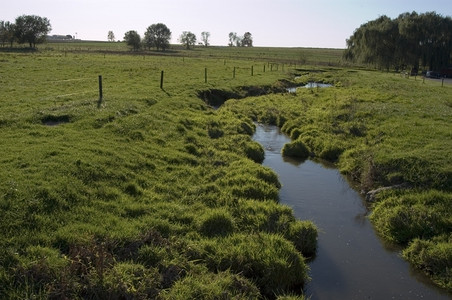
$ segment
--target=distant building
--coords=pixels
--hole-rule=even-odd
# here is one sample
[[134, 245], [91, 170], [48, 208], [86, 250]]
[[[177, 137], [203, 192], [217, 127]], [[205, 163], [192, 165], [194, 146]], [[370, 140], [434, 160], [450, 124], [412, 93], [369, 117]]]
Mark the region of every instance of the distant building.
[[71, 35], [47, 35], [47, 40], [50, 41], [67, 41], [72, 40], [75, 38]]

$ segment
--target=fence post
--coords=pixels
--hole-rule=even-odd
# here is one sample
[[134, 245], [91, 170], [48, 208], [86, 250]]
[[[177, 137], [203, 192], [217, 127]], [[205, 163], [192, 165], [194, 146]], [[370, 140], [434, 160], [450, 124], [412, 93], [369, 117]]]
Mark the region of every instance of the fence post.
[[98, 76], [99, 88], [99, 101], [101, 102], [103, 98], [103, 94], [102, 81], [102, 75], [100, 75]]
[[233, 74], [233, 78], [235, 79], [236, 72], [236, 68], [234, 65]]
[[204, 73], [205, 77], [205, 83], [207, 83], [207, 68], [205, 68], [205, 75]]
[[251, 66], [251, 76], [255, 75], [254, 74], [254, 66]]
[[100, 75], [98, 76], [99, 90], [99, 98], [98, 102], [97, 107], [100, 108], [102, 102], [103, 96], [102, 79], [102, 75]]
[[163, 89], [163, 82], [164, 76], [164, 72], [162, 69], [161, 74], [160, 85], [160, 89], [164, 90]]

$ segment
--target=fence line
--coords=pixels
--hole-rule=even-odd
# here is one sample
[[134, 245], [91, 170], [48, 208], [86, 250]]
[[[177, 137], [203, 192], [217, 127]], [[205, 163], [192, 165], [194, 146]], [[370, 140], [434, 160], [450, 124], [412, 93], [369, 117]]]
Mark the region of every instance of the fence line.
[[[90, 93], [94, 93], [99, 92], [99, 102], [101, 102], [103, 94], [102, 87], [102, 78], [99, 74], [99, 90], [88, 90], [80, 92], [70, 93], [51, 96], [41, 98], [37, 99], [41, 101], [44, 100], [48, 100], [62, 98], [77, 95], [81, 95]], [[59, 83], [81, 81], [89, 81], [93, 80], [94, 83], [94, 78], [68, 78], [70, 79], [65, 79], [50, 81], [46, 81], [46, 83]], [[254, 76], [254, 64], [249, 67], [239, 67], [233, 66], [233, 78], [237, 78], [236, 77], [237, 70], [242, 69], [251, 71], [248, 75]], [[164, 81], [164, 70], [161, 70], [160, 83], [160, 89], [163, 89]], [[208, 81], [208, 69], [206, 66], [204, 69], [204, 82], [207, 83]], [[273, 71], [273, 66], [278, 67], [278, 64], [269, 63], [268, 63], [271, 67], [271, 71]], [[266, 73], [266, 65], [264, 64], [263, 72]]]
[[92, 80], [92, 78], [79, 78], [75, 79], [65, 79], [61, 80], [47, 81], [47, 83], [51, 83], [68, 82], [77, 81]]
[[57, 98], [61, 98], [75, 95], [79, 95], [91, 93], [96, 93], [99, 91], [95, 90], [89, 90], [91, 91], [86, 91], [82, 92], [72, 93], [66, 94], [56, 95], [40, 98], [39, 97], [38, 101], [49, 100]]

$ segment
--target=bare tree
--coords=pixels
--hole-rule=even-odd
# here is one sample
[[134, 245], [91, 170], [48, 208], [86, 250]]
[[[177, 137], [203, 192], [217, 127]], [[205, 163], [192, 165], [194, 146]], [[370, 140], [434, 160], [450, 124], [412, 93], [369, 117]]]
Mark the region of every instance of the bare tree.
[[232, 46], [230, 47], [234, 46], [235, 42], [236, 44], [237, 37], [237, 33], [235, 32], [230, 32], [229, 35], [229, 46]]
[[205, 31], [201, 33], [201, 38], [205, 46], [206, 47], [210, 46], [209, 45], [210, 32], [205, 32]]
[[115, 41], [115, 36], [113, 32], [114, 31], [109, 31], [108, 34], [108, 41], [113, 42]]

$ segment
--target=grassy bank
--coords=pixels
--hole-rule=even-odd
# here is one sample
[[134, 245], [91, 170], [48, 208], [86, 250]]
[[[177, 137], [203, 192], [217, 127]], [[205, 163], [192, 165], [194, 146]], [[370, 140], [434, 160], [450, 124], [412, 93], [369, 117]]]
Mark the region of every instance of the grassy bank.
[[376, 196], [376, 202], [371, 204], [372, 213], [371, 218], [378, 232], [386, 239], [404, 247], [403, 256], [415, 266], [425, 271], [439, 286], [452, 290], [451, 274], [452, 262], [452, 147], [450, 124], [452, 117], [452, 86], [442, 86], [441, 82], [402, 77], [397, 74], [362, 70], [327, 68], [300, 68], [293, 73], [300, 85], [310, 81], [330, 83], [334, 87], [328, 88], [298, 89], [295, 94], [273, 95], [228, 101], [222, 109], [230, 113], [247, 115], [260, 122], [278, 125], [293, 139], [283, 150], [284, 154], [306, 157], [313, 157], [335, 162], [341, 171], [355, 181], [363, 192], [382, 187], [398, 187], [386, 189]]
[[[277, 298], [288, 294], [301, 296], [304, 283], [308, 280], [305, 258], [315, 253], [316, 229], [312, 223], [295, 219], [290, 208], [277, 204], [279, 183], [275, 173], [259, 164], [263, 158], [263, 149], [249, 138], [255, 127], [250, 119], [231, 114], [217, 113], [197, 96], [217, 88], [232, 91], [243, 86], [278, 86], [278, 80], [288, 75], [282, 69], [271, 71], [256, 67], [269, 63], [256, 58], [243, 60], [214, 58], [151, 56], [49, 50], [30, 53], [0, 52], [0, 78], [2, 89], [0, 97], [0, 145], [2, 170], [0, 179], [0, 298], [137, 298], [183, 299], [198, 298]], [[99, 102], [98, 75], [103, 77], [103, 99]], [[164, 87], [160, 89], [160, 71], [164, 71]], [[205, 83], [205, 69], [209, 76]]]

